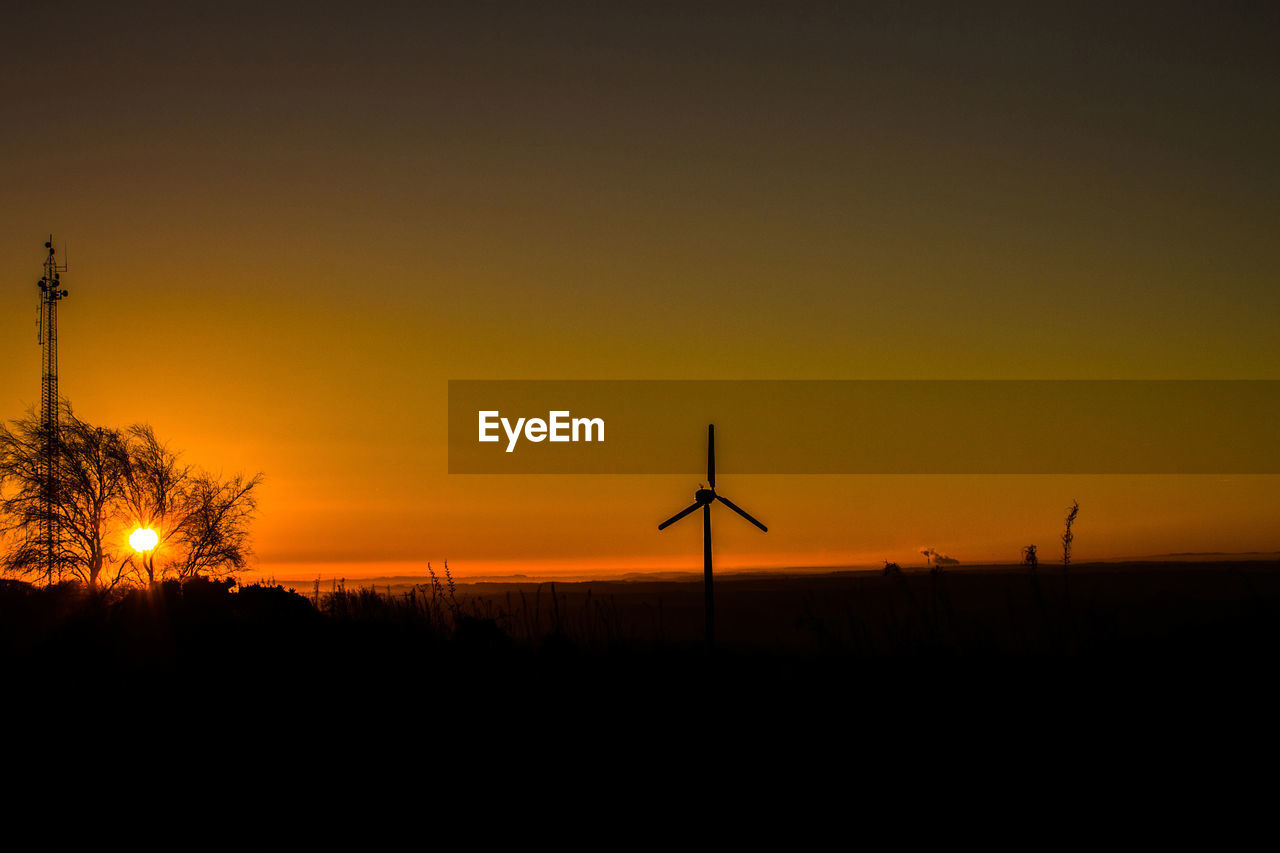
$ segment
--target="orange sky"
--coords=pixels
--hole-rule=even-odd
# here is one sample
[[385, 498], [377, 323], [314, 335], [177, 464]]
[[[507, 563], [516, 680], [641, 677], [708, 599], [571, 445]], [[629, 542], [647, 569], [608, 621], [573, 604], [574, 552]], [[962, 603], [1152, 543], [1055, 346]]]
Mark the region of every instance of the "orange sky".
[[[445, 471], [445, 389], [449, 378], [1280, 378], [1275, 197], [1280, 184], [1274, 20], [1174, 10], [978, 14], [946, 5], [858, 10], [738, 4], [687, 9], [618, 4], [599, 9], [472, 3], [385, 12], [351, 4], [222, 7], [201, 12], [64, 5], [15, 13], [0, 38], [7, 133], [0, 135], [0, 416], [16, 417], [39, 399], [39, 353], [33, 328], [43, 239], [52, 230], [72, 263], [60, 320], [62, 389], [85, 418], [111, 426], [146, 420], [198, 465], [267, 473], [254, 539], [264, 573], [293, 577], [395, 573], [447, 557], [458, 574], [699, 567], [699, 525], [654, 526], [688, 502], [699, 477], [448, 477]], [[729, 567], [915, 560], [926, 545], [968, 561], [1012, 558], [1030, 541], [1054, 551], [1065, 506], [1080, 499], [1079, 559], [1189, 551], [1276, 551], [1276, 477], [734, 477], [721, 487], [771, 526], [766, 536], [727, 514], [716, 518], [718, 564]], [[57, 62], [43, 62], [37, 33], [57, 35]]]

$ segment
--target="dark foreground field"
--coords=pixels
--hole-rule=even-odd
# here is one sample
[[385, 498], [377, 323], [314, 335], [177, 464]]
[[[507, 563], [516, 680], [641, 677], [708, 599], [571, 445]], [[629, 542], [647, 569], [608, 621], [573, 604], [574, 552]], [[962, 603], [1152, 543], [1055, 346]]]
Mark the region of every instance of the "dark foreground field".
[[[760, 778], [771, 796], [806, 784], [844, 793], [853, 784], [904, 790], [934, 782], [968, 791], [982, 774], [996, 773], [1016, 788], [1036, 777], [1076, 788], [1129, 784], [1135, 773], [1204, 784], [1271, 761], [1276, 749], [1274, 677], [1280, 647], [1280, 562], [1045, 566], [1036, 574], [1008, 567], [890, 576], [862, 573], [725, 576], [716, 583], [719, 643], [710, 653], [703, 645], [701, 580], [573, 583], [436, 583], [298, 592], [277, 586], [170, 583], [117, 596], [90, 596], [77, 587], [44, 588], [0, 581], [0, 715], [14, 744], [48, 749], [49, 738], [112, 763], [138, 754], [138, 738], [171, 762], [266, 766], [338, 766], [354, 756], [379, 757], [444, 785], [460, 773], [481, 774], [483, 791], [524, 780], [538, 787], [564, 775], [600, 781], [602, 796], [615, 791], [601, 780], [661, 778], [701, 786], [714, 771], [741, 779]], [[343, 783], [358, 787], [382, 777], [370, 770]]]
[[1037, 571], [993, 567], [888, 576], [865, 573], [724, 576], [716, 582], [718, 642], [713, 654], [704, 647], [701, 580], [448, 584], [446, 578], [411, 586], [295, 592], [282, 587], [250, 586], [237, 590], [217, 582], [170, 583], [117, 596], [93, 596], [74, 586], [42, 588], [7, 580], [0, 589], [0, 655], [11, 685], [32, 678], [65, 686], [93, 683], [212, 688], [228, 693], [285, 690], [348, 695], [347, 688], [455, 698], [479, 692], [521, 702], [535, 697], [636, 692], [636, 700], [666, 702], [673, 695], [733, 686], [778, 696], [816, 691], [831, 698], [887, 682], [912, 690], [983, 684], [999, 692], [1032, 687], [1059, 674], [1123, 690], [1148, 677], [1187, 687], [1208, 679], [1233, 690], [1268, 680], [1280, 649], [1280, 562], [1043, 566]]
[[[896, 658], [1077, 658], [1121, 654], [1175, 659], [1268, 654], [1280, 647], [1280, 562], [1226, 562], [1218, 563], [1146, 563], [1043, 566], [1034, 574], [1022, 568], [983, 566], [937, 573], [736, 574], [716, 579], [717, 646], [725, 653], [746, 657], [891, 659]], [[549, 635], [564, 636], [573, 647], [598, 652], [697, 648], [703, 635], [703, 588], [700, 576], [681, 580], [562, 583], [482, 583], [459, 585], [456, 594], [463, 610], [493, 619], [516, 641], [537, 644]], [[391, 588], [391, 595], [410, 600], [431, 588], [426, 584], [416, 591]]]

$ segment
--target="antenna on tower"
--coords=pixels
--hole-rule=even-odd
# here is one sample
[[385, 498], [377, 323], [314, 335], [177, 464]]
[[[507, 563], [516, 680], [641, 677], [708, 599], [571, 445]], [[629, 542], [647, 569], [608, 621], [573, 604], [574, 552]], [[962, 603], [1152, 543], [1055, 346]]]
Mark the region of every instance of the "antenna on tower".
[[47, 254], [44, 264], [44, 273], [37, 285], [40, 292], [39, 303], [38, 342], [42, 348], [41, 432], [42, 444], [39, 472], [42, 500], [40, 543], [45, 556], [45, 582], [52, 582], [55, 571], [60, 576], [59, 560], [61, 539], [57, 513], [59, 424], [59, 405], [57, 355], [57, 305], [69, 294], [60, 281], [60, 274], [68, 270], [67, 263], [58, 263], [52, 235], [45, 244]]

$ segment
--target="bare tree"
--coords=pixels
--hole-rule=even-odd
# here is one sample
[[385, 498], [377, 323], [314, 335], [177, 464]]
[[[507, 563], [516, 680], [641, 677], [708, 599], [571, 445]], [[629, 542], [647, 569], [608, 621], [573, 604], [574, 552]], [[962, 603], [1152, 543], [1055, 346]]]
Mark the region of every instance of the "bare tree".
[[1025, 547], [1022, 552], [1023, 561], [1024, 565], [1028, 566], [1034, 572], [1038, 566], [1038, 561], [1037, 546], [1033, 544]]
[[238, 474], [224, 481], [204, 471], [190, 476], [187, 486], [183, 491], [179, 522], [174, 528], [169, 540], [176, 546], [178, 555], [169, 565], [177, 576], [185, 578], [201, 573], [223, 575], [244, 569], [252, 553], [249, 544], [249, 526], [256, 510], [256, 491], [264, 476], [258, 473], [248, 478]]
[[[6, 571], [24, 575], [47, 571], [51, 580], [71, 575], [95, 590], [104, 584], [112, 588], [126, 576], [131, 566], [118, 560], [110, 530], [119, 504], [124, 494], [127, 451], [120, 431], [95, 427], [79, 419], [64, 400], [58, 430], [52, 441], [59, 461], [51, 500], [47, 500], [40, 462], [47, 436], [34, 411], [7, 426], [0, 425], [0, 481], [4, 482], [0, 500], [0, 528], [13, 542], [0, 563]], [[52, 518], [56, 531], [53, 567], [48, 566], [42, 533], [46, 521]]]
[[1065, 567], [1070, 564], [1072, 543], [1074, 539], [1072, 527], [1077, 517], [1079, 508], [1078, 501], [1073, 500], [1073, 505], [1068, 509], [1068, 513], [1065, 520], [1065, 530], [1062, 537], [1063, 549], [1063, 563]]
[[[127, 462], [123, 508], [128, 520], [138, 527], [149, 528], [156, 532], [158, 540], [154, 551], [167, 552], [166, 546], [179, 530], [185, 519], [186, 492], [191, 478], [191, 468], [179, 464], [177, 453], [158, 441], [150, 425], [133, 425], [126, 430]], [[156, 581], [154, 559], [142, 559], [141, 569], [149, 583]]]
[[2, 562], [5, 572], [30, 574], [43, 569], [49, 572], [48, 580], [53, 581], [55, 575], [60, 576], [63, 567], [60, 553], [55, 554], [55, 566], [45, 564], [46, 552], [41, 536], [52, 516], [47, 510], [42, 472], [43, 453], [46, 446], [46, 431], [31, 408], [24, 418], [6, 425], [0, 424], [0, 505], [0, 531], [13, 541]]
[[[59, 459], [52, 513], [57, 526], [56, 575], [74, 577], [94, 589], [114, 586], [132, 577], [149, 584], [166, 576], [185, 578], [201, 573], [223, 575], [244, 569], [250, 557], [249, 528], [256, 510], [256, 491], [264, 475], [236, 475], [226, 480], [180, 463], [178, 454], [159, 441], [149, 425], [134, 425], [124, 432], [94, 427], [78, 419], [64, 402], [62, 422], [56, 443]], [[24, 418], [0, 429], [0, 530], [13, 542], [0, 562], [4, 570], [25, 575], [46, 571], [48, 561], [41, 533], [48, 512], [40, 464], [46, 434], [32, 411]], [[135, 526], [155, 530], [159, 544], [142, 560], [125, 545], [127, 532]], [[161, 555], [162, 562], [157, 572], [155, 555]]]

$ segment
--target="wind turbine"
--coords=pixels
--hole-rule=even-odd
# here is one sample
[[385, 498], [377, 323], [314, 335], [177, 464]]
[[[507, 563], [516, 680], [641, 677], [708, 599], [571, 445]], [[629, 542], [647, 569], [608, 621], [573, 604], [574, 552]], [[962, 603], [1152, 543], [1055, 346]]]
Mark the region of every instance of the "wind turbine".
[[660, 531], [701, 507], [703, 511], [703, 532], [705, 611], [705, 635], [708, 645], [714, 642], [714, 606], [710, 508], [713, 501], [719, 501], [766, 533], [768, 528], [728, 499], [715, 493], [715, 484], [714, 425], [708, 425], [708, 462], [707, 475], [709, 488], [700, 488], [696, 491], [694, 503], [657, 526]]

